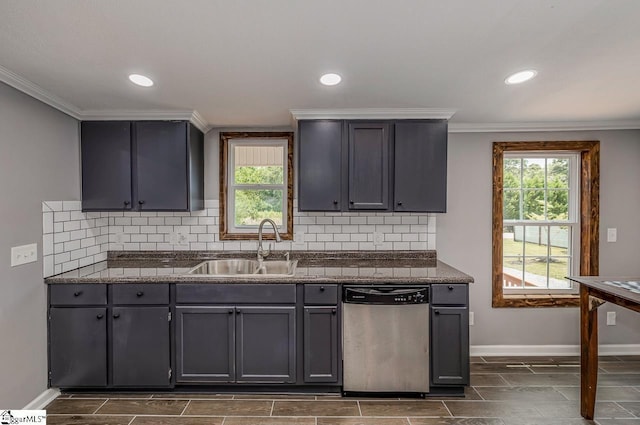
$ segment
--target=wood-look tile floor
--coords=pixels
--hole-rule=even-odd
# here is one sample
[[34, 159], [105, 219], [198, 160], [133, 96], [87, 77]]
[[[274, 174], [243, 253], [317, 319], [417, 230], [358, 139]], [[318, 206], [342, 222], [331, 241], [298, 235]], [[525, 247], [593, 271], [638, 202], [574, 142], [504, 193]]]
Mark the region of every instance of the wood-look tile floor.
[[600, 358], [595, 422], [581, 419], [579, 412], [579, 357], [475, 357], [471, 359], [471, 383], [464, 398], [390, 399], [346, 398], [336, 395], [276, 394], [127, 394], [120, 393], [100, 394], [62, 394], [47, 407], [47, 425], [302, 425], [570, 425], [587, 424], [610, 425], [640, 425], [640, 356], [606, 356]]

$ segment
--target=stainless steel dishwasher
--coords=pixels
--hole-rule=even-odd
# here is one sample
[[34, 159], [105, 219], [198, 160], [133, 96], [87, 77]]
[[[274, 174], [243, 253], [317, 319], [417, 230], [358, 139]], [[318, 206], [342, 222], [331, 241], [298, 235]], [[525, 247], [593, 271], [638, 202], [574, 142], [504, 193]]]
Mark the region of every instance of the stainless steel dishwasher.
[[402, 287], [389, 285], [368, 287], [345, 286], [343, 292], [343, 390], [345, 394], [366, 392], [383, 393], [418, 393], [424, 396], [429, 390], [429, 287]]

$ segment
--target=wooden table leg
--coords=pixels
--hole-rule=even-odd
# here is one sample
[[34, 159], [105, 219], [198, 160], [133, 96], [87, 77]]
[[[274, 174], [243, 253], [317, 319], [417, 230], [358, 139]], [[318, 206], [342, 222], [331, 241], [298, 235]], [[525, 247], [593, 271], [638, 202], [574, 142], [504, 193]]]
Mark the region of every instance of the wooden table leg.
[[580, 305], [581, 361], [581, 388], [580, 405], [581, 415], [586, 419], [593, 419], [594, 415], [597, 385], [598, 369], [598, 334], [597, 305], [592, 305], [589, 295], [589, 290], [585, 285], [581, 285], [580, 290]]

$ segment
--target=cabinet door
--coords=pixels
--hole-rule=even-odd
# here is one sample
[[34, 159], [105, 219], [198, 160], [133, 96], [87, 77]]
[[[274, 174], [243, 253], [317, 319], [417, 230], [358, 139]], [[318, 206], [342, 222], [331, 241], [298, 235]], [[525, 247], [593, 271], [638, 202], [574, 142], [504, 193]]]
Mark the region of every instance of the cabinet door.
[[107, 320], [105, 307], [91, 308], [72, 307], [68, 308], [58, 308], [54, 307], [49, 309], [49, 348], [50, 386], [62, 388], [85, 387], [102, 387], [107, 385]]
[[112, 312], [112, 381], [114, 386], [154, 387], [169, 386], [170, 350], [169, 307], [113, 307]]
[[295, 383], [295, 307], [237, 307], [236, 324], [237, 339], [236, 343], [237, 382], [272, 382]]
[[395, 123], [395, 136], [394, 141], [395, 147], [394, 210], [402, 212], [446, 212], [447, 143], [447, 122], [400, 122]]
[[234, 307], [229, 306], [205, 307], [178, 307], [176, 309], [176, 382], [233, 382], [235, 378], [235, 336]]
[[349, 184], [348, 199], [350, 210], [385, 210], [389, 208], [389, 159], [390, 149], [388, 125], [380, 123], [350, 123], [348, 143], [349, 151], [349, 161], [348, 180]]
[[135, 122], [136, 145], [134, 167], [137, 184], [137, 197], [139, 210], [187, 210], [189, 193], [188, 186], [187, 147], [187, 122], [150, 121], [152, 122]]
[[340, 211], [341, 207], [342, 168], [342, 121], [300, 121], [299, 126], [299, 164], [298, 168], [299, 180], [298, 202], [300, 211]]
[[431, 306], [432, 351], [432, 384], [437, 385], [469, 385], [469, 352], [468, 307], [443, 307]]
[[131, 155], [131, 122], [107, 121], [96, 122], [88, 121], [81, 123], [81, 156], [82, 178], [82, 207], [84, 211], [99, 210], [130, 210], [132, 206]]
[[328, 382], [337, 383], [339, 379], [338, 375], [339, 349], [338, 320], [337, 311], [337, 307], [304, 307], [304, 381], [309, 383]]

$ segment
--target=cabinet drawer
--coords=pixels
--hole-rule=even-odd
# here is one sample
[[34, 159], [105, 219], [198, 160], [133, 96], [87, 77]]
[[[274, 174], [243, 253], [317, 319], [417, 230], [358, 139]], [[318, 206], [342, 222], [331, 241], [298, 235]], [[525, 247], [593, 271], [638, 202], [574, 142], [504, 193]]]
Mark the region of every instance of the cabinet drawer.
[[176, 284], [176, 303], [181, 304], [225, 304], [248, 303], [271, 304], [294, 304], [296, 301], [296, 287], [292, 284], [275, 284]]
[[338, 302], [338, 285], [327, 285], [309, 284], [304, 286], [304, 303], [310, 305], [336, 305]]
[[53, 305], [102, 305], [107, 303], [107, 293], [105, 284], [65, 284], [61, 285], [52, 285], [49, 287], [50, 291], [50, 303]]
[[431, 297], [430, 302], [434, 305], [467, 305], [467, 291], [468, 289], [466, 284], [433, 284], [431, 287]]
[[119, 304], [123, 305], [132, 304], [138, 305], [155, 304], [169, 304], [169, 284], [116, 284], [112, 286], [112, 298], [113, 304]]

